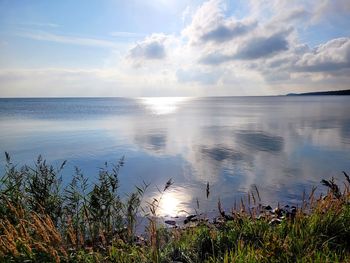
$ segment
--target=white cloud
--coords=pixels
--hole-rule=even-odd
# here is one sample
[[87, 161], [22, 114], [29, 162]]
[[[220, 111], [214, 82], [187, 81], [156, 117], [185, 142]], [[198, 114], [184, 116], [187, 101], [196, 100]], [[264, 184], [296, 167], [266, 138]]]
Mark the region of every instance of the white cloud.
[[201, 44], [209, 42], [213, 42], [217, 44], [228, 41], [246, 34], [255, 29], [257, 25], [256, 21], [248, 19], [238, 21], [232, 17], [226, 18], [224, 13], [225, 13], [226, 8], [222, 1], [216, 0], [210, 0], [199, 7], [193, 16], [190, 24], [183, 30], [182, 35], [188, 38], [190, 44], [193, 45]]
[[127, 59], [136, 66], [140, 66], [144, 62], [148, 60], [160, 60], [165, 59], [167, 55], [166, 50], [166, 44], [170, 41], [171, 37], [167, 35], [161, 34], [152, 34], [146, 38], [129, 49], [127, 56]]
[[211, 0], [202, 4], [195, 13], [192, 18], [191, 24], [189, 25], [183, 30], [182, 35], [188, 38], [190, 44], [197, 44], [201, 41], [201, 37], [207, 32], [219, 26], [224, 18], [223, 11], [224, 7], [220, 0]]
[[63, 90], [70, 94], [79, 95], [78, 91], [91, 96], [149, 96], [172, 95], [182, 96], [225, 95], [257, 95], [292, 93], [297, 88], [307, 90], [348, 88], [350, 65], [350, 39], [346, 36], [327, 40], [317, 47], [310, 47], [305, 44], [299, 34], [303, 32], [325, 18], [338, 12], [344, 14], [349, 11], [347, 1], [335, 0], [333, 8], [329, 5], [334, 2], [326, 0], [316, 3], [309, 1], [265, 0], [248, 2], [249, 11], [238, 19], [232, 15], [230, 10], [223, 0], [208, 0], [196, 8], [187, 6], [179, 17], [185, 27], [177, 34], [154, 33], [147, 36], [131, 32], [112, 32], [109, 36], [126, 39], [141, 38], [143, 39], [131, 45], [124, 43], [123, 49], [119, 47], [117, 42], [104, 39], [80, 37], [54, 34], [40, 31], [32, 32], [18, 32], [20, 36], [37, 40], [76, 45], [107, 48], [118, 54], [106, 59], [110, 68], [104, 69], [78, 70], [57, 69], [25, 71], [4, 71], [0, 73], [1, 95], [26, 94], [26, 86], [36, 87], [37, 93], [64, 94]]
[[187, 85], [178, 85], [174, 75], [165, 71], [159, 72], [153, 72], [146, 69], [131, 69], [126, 67], [124, 70], [119, 67], [115, 68], [76, 69], [60, 68], [24, 69], [4, 69], [0, 70], [0, 97], [38, 97], [93, 96], [107, 96], [128, 97], [151, 96], [176, 96], [179, 92], [185, 96], [196, 96], [198, 91], [196, 88], [190, 90]]
[[190, 16], [191, 12], [191, 10], [190, 6], [186, 6], [186, 7], [183, 11], [181, 15], [181, 19], [184, 24]]
[[21, 31], [17, 33], [16, 34], [16, 35], [21, 37], [28, 38], [40, 41], [56, 42], [57, 43], [77, 45], [104, 48], [116, 48], [117, 44], [114, 42], [108, 40], [93, 38], [89, 38], [72, 36], [55, 34], [41, 31], [31, 31], [33, 32], [25, 31]]
[[309, 18], [310, 14], [304, 7], [297, 7], [281, 15], [278, 20], [283, 22], [289, 22], [295, 20], [304, 19]]
[[83, 70], [85, 69], [66, 69], [53, 68], [49, 69], [9, 69], [0, 71], [0, 83], [2, 84], [0, 88], [0, 97], [11, 97], [20, 95], [26, 97], [35, 97], [52, 96], [79, 96], [76, 94], [84, 94], [84, 96], [93, 96], [94, 91], [97, 87], [101, 88], [100, 94], [106, 94], [107, 90], [110, 94], [114, 92], [112, 87], [117, 87], [120, 82], [117, 74], [112, 71], [97, 69]]
[[333, 39], [317, 47], [311, 52], [305, 53], [302, 57], [296, 64], [297, 69], [301, 71], [313, 72], [334, 71], [345, 68], [350, 68], [350, 38], [336, 38], [338, 39]]
[[19, 23], [15, 25], [18, 25], [23, 26], [36, 27], [40, 27], [53, 28], [57, 28], [61, 26], [55, 23], [51, 23], [47, 22], [46, 23], [40, 22], [42, 23], [38, 22], [26, 22], [24, 23]]
[[330, 18], [328, 17], [336, 18], [340, 16], [349, 16], [350, 12], [350, 1], [346, 0], [319, 0], [318, 4], [314, 6], [313, 15], [313, 22], [318, 22], [324, 18], [325, 17]]

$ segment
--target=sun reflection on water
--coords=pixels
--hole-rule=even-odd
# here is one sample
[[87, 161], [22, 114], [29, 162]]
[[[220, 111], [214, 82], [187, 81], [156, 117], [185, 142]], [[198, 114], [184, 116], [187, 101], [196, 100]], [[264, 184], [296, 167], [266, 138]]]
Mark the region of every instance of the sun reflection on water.
[[143, 98], [140, 98], [141, 103], [149, 110], [154, 114], [159, 115], [164, 115], [176, 112], [180, 105], [182, 103], [188, 100], [189, 100], [189, 98], [183, 97], [147, 97]]
[[176, 190], [171, 190], [163, 193], [159, 208], [159, 215], [162, 216], [169, 216], [173, 217], [182, 215], [189, 211], [189, 203], [191, 199], [191, 196], [178, 189]]

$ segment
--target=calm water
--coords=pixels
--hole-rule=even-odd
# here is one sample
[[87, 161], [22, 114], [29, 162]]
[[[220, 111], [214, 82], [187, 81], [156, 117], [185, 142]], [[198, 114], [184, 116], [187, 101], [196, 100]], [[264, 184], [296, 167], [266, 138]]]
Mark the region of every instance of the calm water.
[[[330, 97], [237, 97], [215, 98], [149, 98], [131, 99], [117, 98], [51, 99], [0, 99], [0, 152], [9, 151], [14, 161], [20, 165], [33, 163], [39, 154], [56, 165], [67, 158], [68, 164], [63, 174], [64, 183], [69, 181], [75, 166], [79, 166], [86, 175], [93, 179], [105, 161], [115, 162], [124, 155], [126, 162], [120, 173], [121, 195], [131, 191], [144, 180], [153, 186], [148, 190], [146, 199], [156, 195], [156, 185], [161, 189], [169, 178], [173, 178], [174, 186], [163, 196], [162, 215], [174, 215], [181, 210], [192, 211], [198, 198], [201, 211], [210, 211], [215, 208], [219, 196], [224, 206], [229, 207], [256, 184], [265, 203], [297, 203], [301, 198], [303, 192], [318, 184], [322, 178], [341, 177], [341, 171], [350, 171], [350, 97]], [[204, 196], [207, 182], [211, 184], [211, 193], [209, 199]], [[4, 154], [0, 161], [1, 170], [4, 169]]]

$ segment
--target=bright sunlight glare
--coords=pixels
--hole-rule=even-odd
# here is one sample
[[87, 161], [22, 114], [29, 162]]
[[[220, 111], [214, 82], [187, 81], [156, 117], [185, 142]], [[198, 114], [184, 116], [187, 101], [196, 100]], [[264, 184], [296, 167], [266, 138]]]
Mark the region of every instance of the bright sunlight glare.
[[155, 115], [164, 115], [173, 113], [177, 111], [181, 103], [183, 103], [188, 100], [189, 100], [189, 98], [181, 97], [149, 97], [145, 98], [140, 98], [142, 104]]
[[190, 197], [185, 193], [182, 191], [167, 191], [169, 192], [165, 192], [162, 198], [160, 205], [160, 212], [161, 216], [172, 216], [172, 217], [180, 215], [187, 212], [184, 211], [188, 211], [189, 207], [188, 205], [190, 201]]

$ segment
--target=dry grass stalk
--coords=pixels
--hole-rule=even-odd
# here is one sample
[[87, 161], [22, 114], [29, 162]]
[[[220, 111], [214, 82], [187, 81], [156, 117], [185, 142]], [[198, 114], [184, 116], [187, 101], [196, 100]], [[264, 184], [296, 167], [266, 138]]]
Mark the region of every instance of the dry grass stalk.
[[[42, 215], [32, 212], [25, 216], [23, 208], [19, 207], [16, 214], [22, 218], [17, 218], [18, 222], [14, 223], [7, 219], [0, 220], [0, 231], [3, 235], [0, 235], [0, 253], [2, 257], [9, 256], [16, 258], [20, 258], [30, 254], [34, 255], [43, 254], [41, 253], [47, 254], [54, 259], [55, 262], [60, 262], [62, 257], [67, 257], [67, 254], [62, 244], [62, 239], [60, 233], [54, 225], [51, 218], [47, 215]], [[11, 204], [9, 208], [15, 212], [15, 207]]]

